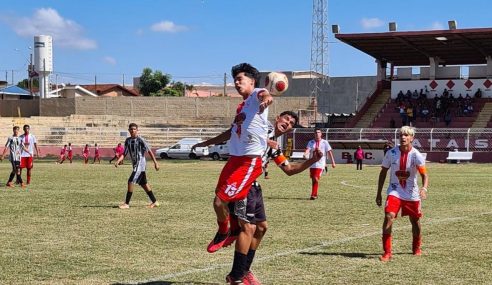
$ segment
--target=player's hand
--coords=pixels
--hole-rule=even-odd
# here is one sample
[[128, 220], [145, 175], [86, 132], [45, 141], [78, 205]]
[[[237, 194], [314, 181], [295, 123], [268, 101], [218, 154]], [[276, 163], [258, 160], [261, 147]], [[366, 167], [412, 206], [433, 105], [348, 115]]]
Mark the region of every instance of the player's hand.
[[158, 163], [154, 163], [154, 167], [157, 172], [160, 168]]
[[376, 202], [377, 206], [381, 207], [382, 203], [382, 198], [381, 193], [378, 193], [376, 197]]
[[259, 94], [261, 94], [261, 102], [259, 106], [259, 114], [263, 113], [266, 108], [273, 103], [273, 99], [269, 92], [265, 90]]
[[313, 159], [315, 160], [313, 161], [318, 161], [323, 157], [323, 153], [318, 149], [314, 149], [313, 152], [312, 160]]
[[333, 162], [332, 164], [332, 168], [336, 168], [336, 163]]
[[419, 191], [420, 196], [422, 200], [428, 199], [427, 198], [427, 190], [425, 188], [421, 187]]
[[278, 142], [274, 140], [269, 140], [271, 139], [267, 140], [267, 144], [270, 148], [274, 149], [278, 149]]

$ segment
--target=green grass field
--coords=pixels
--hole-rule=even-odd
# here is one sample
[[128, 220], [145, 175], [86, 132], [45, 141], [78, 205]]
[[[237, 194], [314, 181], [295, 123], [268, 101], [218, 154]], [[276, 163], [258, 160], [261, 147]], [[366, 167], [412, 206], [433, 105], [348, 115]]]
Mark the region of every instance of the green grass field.
[[[117, 168], [106, 163], [99, 165], [82, 165], [79, 160], [72, 164], [55, 165], [53, 161], [40, 161], [34, 164], [32, 185], [28, 189], [0, 187], [0, 284], [222, 284], [231, 268], [233, 249], [227, 248], [214, 254], [206, 253], [206, 246], [217, 230], [212, 205], [214, 186], [224, 162], [206, 161], [161, 161], [161, 171], [148, 170], [148, 178], [162, 207], [147, 209], [148, 199], [139, 187], [134, 193], [130, 210], [121, 210], [115, 207], [123, 201], [131, 168], [127, 165]], [[409, 220], [400, 218], [394, 224], [394, 259], [384, 265], [377, 260], [381, 252], [381, 227], [383, 220], [383, 210], [374, 204], [379, 167], [373, 166], [357, 172], [354, 165], [339, 165], [320, 181], [320, 200], [309, 201], [310, 181], [306, 172], [289, 178], [271, 163], [271, 180], [261, 179], [270, 227], [252, 268], [263, 284], [492, 284], [492, 191], [491, 182], [492, 164], [429, 164], [430, 185], [429, 198], [423, 205], [423, 257], [414, 257], [411, 253], [411, 232]], [[11, 165], [5, 160], [0, 166], [0, 184], [5, 185]]]

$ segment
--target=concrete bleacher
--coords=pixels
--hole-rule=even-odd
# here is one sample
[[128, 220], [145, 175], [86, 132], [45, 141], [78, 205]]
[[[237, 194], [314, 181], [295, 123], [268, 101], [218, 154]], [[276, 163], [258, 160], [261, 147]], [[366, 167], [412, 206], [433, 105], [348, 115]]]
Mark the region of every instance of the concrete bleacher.
[[[475, 102], [473, 103], [474, 111], [472, 114], [465, 116], [456, 116], [456, 107], [451, 107], [452, 119], [449, 128], [472, 128], [474, 123], [477, 119], [483, 108], [489, 99], [475, 99]], [[380, 111], [376, 118], [370, 126], [374, 128], [389, 128], [391, 119], [393, 118], [396, 124], [396, 128], [402, 125], [397, 103], [393, 100], [390, 101]], [[426, 120], [417, 115], [413, 125], [420, 128], [445, 128], [446, 126], [443, 115], [439, 117], [430, 117]], [[428, 98], [428, 105], [432, 108], [433, 104], [433, 100]], [[485, 125], [481, 127], [485, 127]]]

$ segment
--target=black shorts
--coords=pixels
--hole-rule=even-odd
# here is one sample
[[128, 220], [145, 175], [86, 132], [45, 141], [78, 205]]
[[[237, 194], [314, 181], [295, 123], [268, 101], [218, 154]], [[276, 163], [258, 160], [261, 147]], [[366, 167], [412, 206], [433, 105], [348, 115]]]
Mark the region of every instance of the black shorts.
[[247, 197], [245, 199], [237, 201], [233, 203], [229, 203], [229, 209], [231, 214], [235, 215], [239, 219], [252, 224], [257, 224], [255, 223], [266, 221], [266, 216], [264, 204], [263, 199], [261, 186], [255, 181], [252, 185]]
[[137, 184], [143, 186], [147, 184], [146, 173], [145, 171], [133, 171], [131, 175], [128, 180], [128, 184], [129, 183]]

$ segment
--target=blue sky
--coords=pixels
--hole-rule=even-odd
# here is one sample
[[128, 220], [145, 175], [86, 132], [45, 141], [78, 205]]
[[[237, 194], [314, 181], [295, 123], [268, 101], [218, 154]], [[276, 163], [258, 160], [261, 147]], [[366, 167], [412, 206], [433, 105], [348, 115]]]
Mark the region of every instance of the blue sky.
[[[308, 70], [310, 66], [312, 0], [117, 0], [87, 0], [81, 1], [51, 0], [4, 1], [0, 9], [0, 79], [4, 80], [7, 71], [9, 83], [14, 69], [14, 83], [25, 78], [33, 35], [48, 34], [53, 35], [54, 53], [54, 67], [59, 82], [89, 84], [93, 83], [96, 75], [98, 83], [122, 83], [123, 73], [127, 84], [131, 83], [131, 78], [140, 75], [143, 68], [148, 67], [170, 74], [174, 80], [192, 83], [221, 83], [224, 73], [228, 74], [232, 65], [241, 62], [250, 62], [261, 70]], [[459, 28], [492, 27], [492, 19], [482, 12], [489, 9], [489, 2], [485, 0], [471, 0], [460, 2], [439, 0], [431, 1], [416, 0], [408, 1], [371, 0], [328, 0], [328, 19], [330, 31], [332, 24], [339, 24], [342, 33], [387, 32], [388, 22], [397, 21], [399, 31], [439, 29], [447, 29], [447, 20], [457, 20]], [[330, 33], [328, 72], [330, 76], [375, 75], [374, 59], [337, 40]]]

